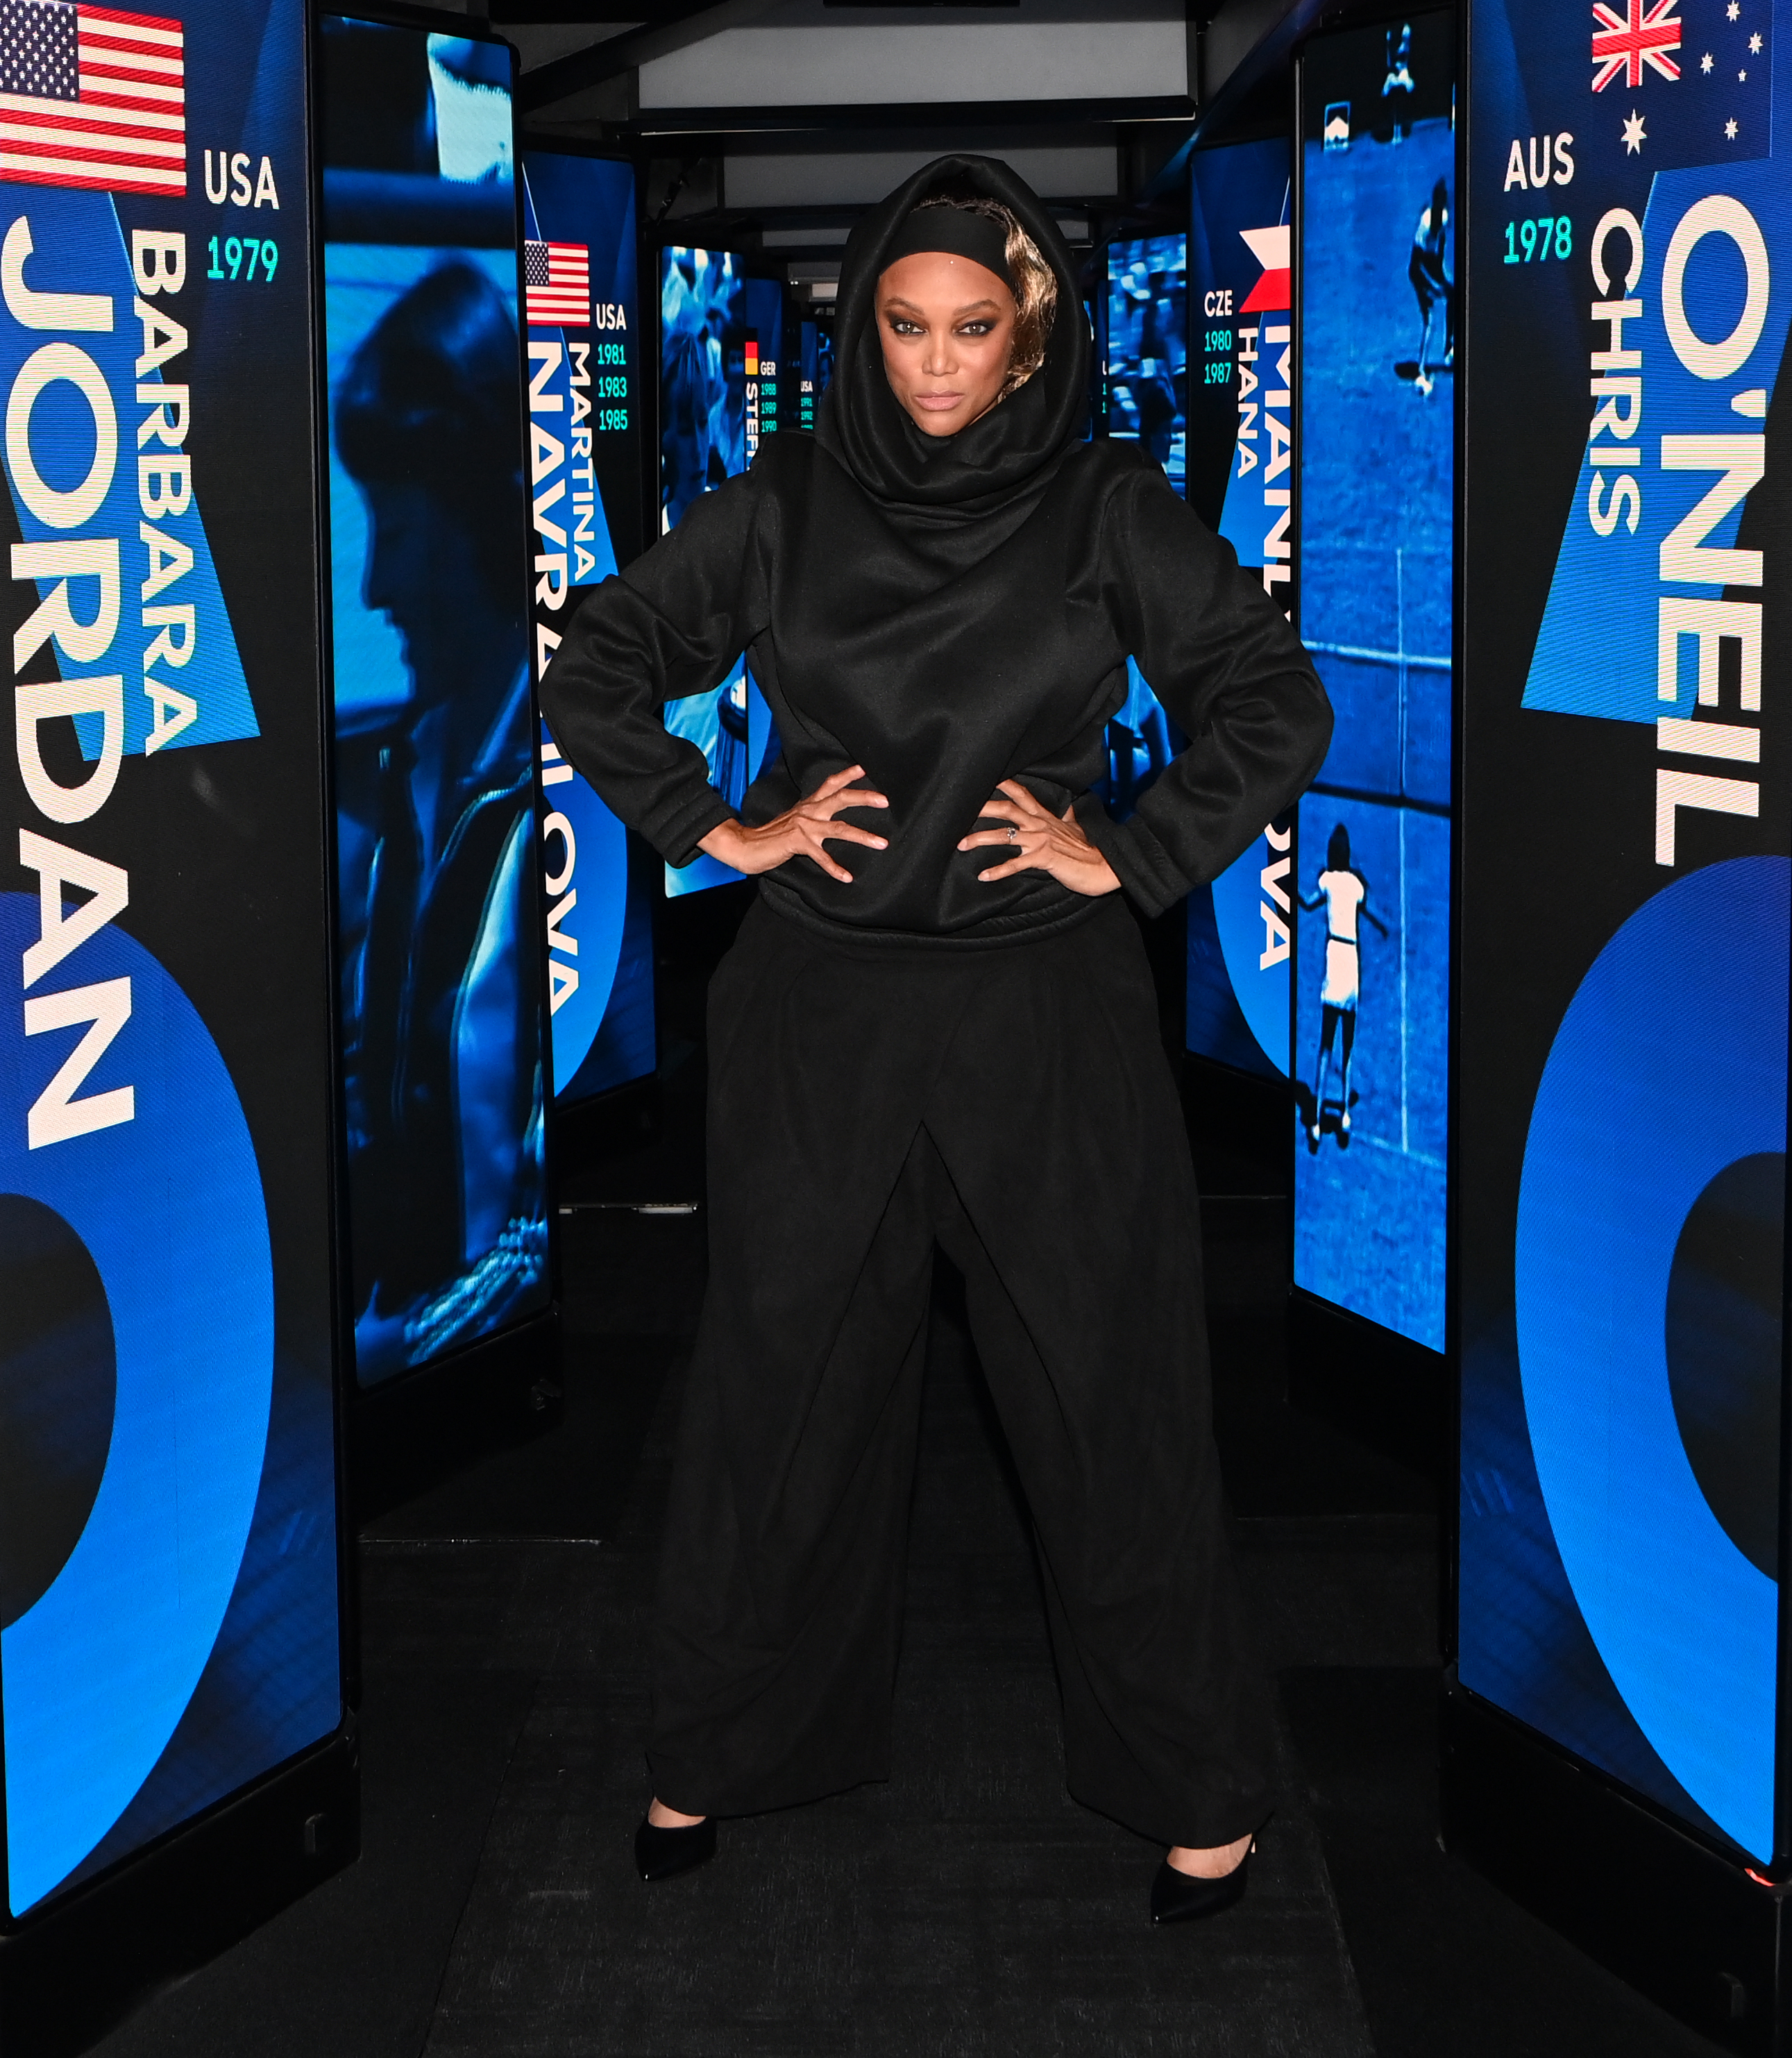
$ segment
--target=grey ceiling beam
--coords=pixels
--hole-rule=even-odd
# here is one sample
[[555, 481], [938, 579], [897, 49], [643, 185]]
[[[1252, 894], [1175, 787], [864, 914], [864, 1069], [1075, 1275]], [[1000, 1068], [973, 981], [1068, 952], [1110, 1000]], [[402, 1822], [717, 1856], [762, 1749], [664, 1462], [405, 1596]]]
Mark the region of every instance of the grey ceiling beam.
[[741, 137], [745, 147], [761, 147], [753, 139], [784, 135], [808, 138], [837, 135], [844, 126], [843, 111], [879, 130], [901, 127], [916, 131], [1003, 126], [1019, 132], [1035, 124], [1056, 129], [1074, 124], [1111, 134], [1115, 125], [1154, 122], [1187, 123], [1194, 117], [1194, 105], [1182, 95], [1154, 100], [856, 103], [844, 111], [836, 104], [761, 109], [724, 108], [642, 110], [619, 129], [647, 139], [688, 141]]
[[518, 100], [523, 112], [533, 113], [634, 70], [643, 63], [671, 54], [726, 30], [747, 24], [769, 10], [773, 0], [661, 0], [655, 21], [523, 74], [519, 81]]
[[1227, 78], [1210, 102], [1202, 108], [1192, 131], [1138, 196], [1145, 202], [1162, 198], [1176, 188], [1186, 173], [1189, 159], [1197, 148], [1224, 136], [1227, 127], [1266, 82], [1291, 67], [1297, 46], [1337, 10], [1336, 0], [1292, 0], [1286, 10]]

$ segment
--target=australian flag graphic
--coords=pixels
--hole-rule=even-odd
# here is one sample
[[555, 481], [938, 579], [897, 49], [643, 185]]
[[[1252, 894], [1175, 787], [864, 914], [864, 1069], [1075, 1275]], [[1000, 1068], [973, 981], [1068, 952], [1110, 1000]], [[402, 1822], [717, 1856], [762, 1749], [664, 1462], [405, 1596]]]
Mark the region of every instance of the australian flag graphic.
[[1651, 172], [1759, 159], [1771, 152], [1773, 0], [1597, 0], [1589, 11], [1591, 108], [1583, 116], [1583, 140], [1600, 161], [1628, 158], [1630, 169]]

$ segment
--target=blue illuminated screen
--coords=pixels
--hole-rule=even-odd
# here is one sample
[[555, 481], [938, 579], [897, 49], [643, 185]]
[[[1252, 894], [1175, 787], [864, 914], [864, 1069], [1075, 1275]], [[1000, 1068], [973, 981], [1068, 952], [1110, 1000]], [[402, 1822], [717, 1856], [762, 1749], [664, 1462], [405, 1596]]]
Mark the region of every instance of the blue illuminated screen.
[[[643, 546], [639, 321], [634, 170], [625, 161], [530, 149], [522, 160], [534, 564], [534, 659], [538, 681], [582, 595], [636, 557]], [[541, 836], [555, 1102], [563, 1107], [650, 1073], [656, 1064], [650, 885], [620, 822], [585, 780], [566, 763], [543, 726]]]
[[1186, 292], [1186, 237], [1172, 235], [1113, 242], [1108, 248], [1106, 371], [1108, 435], [1139, 442], [1149, 451], [1179, 491], [1185, 487], [1189, 368], [1187, 306]]
[[1474, 264], [1464, 423], [1464, 653], [1456, 1208], [1461, 1373], [1457, 1636], [1460, 1686], [1629, 1789], [1697, 1838], [1778, 1875], [1786, 1853], [1783, 1480], [1788, 1000], [1792, 987], [1792, 783], [1782, 723], [1790, 664], [1773, 613], [1788, 579], [1786, 373], [1792, 268], [1792, 70], [1772, 56], [1787, 8], [1752, 0], [1687, 10], [1679, 62], [1594, 62], [1611, 113], [1589, 122], [1585, 26], [1546, 0], [1478, 0], [1470, 15]]
[[[115, 77], [149, 84], [187, 133], [125, 149], [73, 98], [57, 103], [58, 129], [18, 125], [0, 173], [6, 316], [0, 323], [14, 719], [0, 759], [0, 840], [17, 866], [0, 896], [0, 950], [14, 983], [0, 1020], [0, 1679], [6, 1917], [19, 1917], [134, 1854], [329, 1737], [341, 1722], [334, 1374], [332, 1038], [317, 615], [305, 11], [292, 0], [173, 0], [153, 15], [81, 10], [81, 88], [94, 42]], [[73, 77], [75, 10], [0, 18], [0, 48], [17, 86], [66, 34]]]
[[813, 319], [805, 318], [795, 324], [797, 348], [797, 396], [795, 427], [811, 431], [816, 427], [823, 398], [832, 379], [833, 354], [832, 328]]
[[1300, 1123], [1294, 1188], [1295, 1285], [1436, 1351], [1444, 1348], [1451, 772], [1455, 147], [1448, 18], [1428, 17], [1402, 48], [1399, 24], [1316, 38], [1303, 62], [1300, 629], [1337, 711], [1331, 753], [1298, 808], [1293, 1069]]
[[[1109, 246], [1103, 362], [1107, 408], [1104, 431], [1115, 439], [1140, 441], [1180, 492], [1183, 485], [1186, 347], [1184, 272], [1186, 238], [1174, 236], [1115, 242]], [[1134, 658], [1128, 656], [1125, 699], [1106, 724], [1106, 767], [1091, 789], [1116, 820], [1125, 820], [1183, 741]]]
[[510, 55], [503, 44], [345, 21], [329, 25], [344, 81], [380, 81], [332, 110], [325, 125], [325, 288], [342, 995], [357, 1376], [372, 1385], [487, 1336], [548, 1305], [540, 887], [533, 812], [534, 737], [530, 667]]
[[[1284, 138], [1198, 150], [1191, 160], [1187, 281], [1190, 336], [1186, 490], [1190, 505], [1287, 612], [1294, 606], [1293, 399], [1295, 385], [1289, 250], [1291, 197], [1290, 152]], [[1198, 885], [1189, 896], [1186, 1040], [1190, 1051], [1266, 1079], [1285, 1077], [1289, 1066], [1292, 816], [1266, 825], [1241, 857], [1209, 885]]]
[[[778, 357], [784, 333], [784, 288], [774, 280], [749, 278], [738, 254], [673, 245], [660, 252], [661, 419], [660, 495], [662, 533], [669, 532], [695, 499], [746, 470], [757, 452], [760, 436], [777, 429]], [[666, 703], [666, 725], [703, 751], [713, 786], [736, 808], [772, 750], [774, 730], [769, 709], [742, 658], [715, 690]], [[688, 866], [666, 870], [666, 892], [672, 896], [737, 880], [741, 875], [705, 853]]]

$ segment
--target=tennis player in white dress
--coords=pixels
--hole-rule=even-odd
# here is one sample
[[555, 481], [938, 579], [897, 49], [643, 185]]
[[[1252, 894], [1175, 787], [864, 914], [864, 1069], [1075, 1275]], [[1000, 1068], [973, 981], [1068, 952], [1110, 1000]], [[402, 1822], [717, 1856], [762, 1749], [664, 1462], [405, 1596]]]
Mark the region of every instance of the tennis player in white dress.
[[1301, 896], [1301, 905], [1309, 912], [1325, 909], [1327, 932], [1325, 974], [1321, 991], [1321, 1042], [1309, 1137], [1311, 1148], [1317, 1151], [1321, 1141], [1328, 1077], [1339, 1025], [1343, 1023], [1337, 1109], [1337, 1131], [1341, 1144], [1347, 1145], [1351, 1127], [1349, 1078], [1361, 992], [1359, 919], [1368, 921], [1385, 939], [1389, 932], [1368, 906], [1368, 882], [1351, 864], [1349, 832], [1344, 824], [1337, 824], [1329, 839], [1326, 869], [1320, 873], [1313, 897]]

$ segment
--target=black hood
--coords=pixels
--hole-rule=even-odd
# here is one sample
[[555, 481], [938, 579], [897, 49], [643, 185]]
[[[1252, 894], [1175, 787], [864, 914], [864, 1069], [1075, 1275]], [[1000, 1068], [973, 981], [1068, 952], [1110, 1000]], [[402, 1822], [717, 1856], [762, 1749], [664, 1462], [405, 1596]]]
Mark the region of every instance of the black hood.
[[[895, 190], [854, 228], [847, 246], [839, 285], [834, 374], [822, 405], [817, 440], [867, 493], [881, 502], [963, 520], [995, 513], [1042, 487], [1064, 454], [1080, 440], [1088, 406], [1089, 340], [1070, 254], [1051, 216], [1032, 190], [999, 159], [954, 154], [932, 161]], [[1026, 384], [971, 425], [951, 437], [928, 437], [915, 425], [888, 387], [875, 317], [875, 288], [896, 230], [920, 201], [942, 190], [987, 195], [1011, 209], [1058, 277], [1059, 304], [1043, 364]]]

